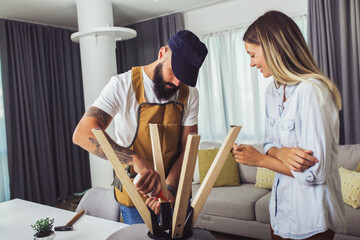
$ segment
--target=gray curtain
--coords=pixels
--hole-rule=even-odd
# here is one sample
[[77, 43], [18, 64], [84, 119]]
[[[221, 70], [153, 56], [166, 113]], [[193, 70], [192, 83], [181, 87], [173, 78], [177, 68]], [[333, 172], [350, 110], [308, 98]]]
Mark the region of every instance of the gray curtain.
[[308, 0], [308, 32], [308, 41], [314, 56], [323, 72], [329, 76], [335, 83], [338, 87], [342, 96], [343, 104], [343, 109], [340, 113], [340, 119], [341, 123], [340, 130], [340, 144], [351, 144], [360, 143], [360, 0], [341, 0], [337, 1], [329, 0]]
[[125, 26], [133, 29], [137, 31], [137, 37], [126, 41], [117, 42], [117, 69], [119, 74], [130, 69], [134, 66], [140, 66], [148, 64], [157, 59], [159, 49], [163, 46], [167, 44], [168, 39], [177, 32], [184, 29], [183, 17], [181, 13], [177, 13], [149, 20]]
[[18, 198], [51, 205], [57, 203], [58, 199], [63, 200], [76, 193], [82, 192], [91, 187], [88, 154], [72, 143], [72, 133], [84, 110], [84, 103], [79, 48], [78, 44], [72, 43], [70, 39], [72, 32], [68, 30], [8, 20], [0, 19], [0, 47], [7, 139], [10, 186], [11, 198]]

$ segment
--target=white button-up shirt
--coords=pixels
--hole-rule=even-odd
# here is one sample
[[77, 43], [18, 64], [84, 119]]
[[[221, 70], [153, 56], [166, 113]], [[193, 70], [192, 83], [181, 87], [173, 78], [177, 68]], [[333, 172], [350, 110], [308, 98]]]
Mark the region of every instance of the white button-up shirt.
[[[275, 234], [285, 238], [302, 239], [330, 229], [339, 232], [345, 232], [345, 213], [341, 190], [340, 178], [338, 168], [338, 154], [339, 124], [338, 111], [335, 105], [330, 91], [318, 80], [310, 79], [309, 82], [304, 82], [291, 86], [286, 86], [285, 91], [283, 85], [278, 88], [272, 83], [266, 89], [266, 128], [264, 148], [265, 153], [272, 147], [281, 148], [285, 147], [289, 148], [297, 147], [313, 151], [313, 155], [320, 161], [303, 172], [292, 172], [294, 178], [279, 173], [275, 176], [271, 199], [269, 205], [271, 224]], [[283, 104], [284, 92], [287, 100]]]

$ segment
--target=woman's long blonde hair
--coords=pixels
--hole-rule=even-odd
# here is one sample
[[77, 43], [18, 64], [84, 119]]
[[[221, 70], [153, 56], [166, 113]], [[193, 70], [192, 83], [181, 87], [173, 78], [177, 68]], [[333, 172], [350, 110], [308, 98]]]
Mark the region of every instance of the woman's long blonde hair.
[[313, 78], [322, 81], [332, 94], [338, 110], [341, 110], [342, 105], [340, 93], [334, 83], [320, 71], [298, 27], [294, 21], [286, 15], [278, 11], [268, 11], [251, 24], [245, 33], [243, 39], [247, 43], [260, 45], [263, 50], [264, 56], [270, 72], [274, 78], [277, 84], [282, 84], [293, 85], [303, 81], [308, 81], [309, 78]]

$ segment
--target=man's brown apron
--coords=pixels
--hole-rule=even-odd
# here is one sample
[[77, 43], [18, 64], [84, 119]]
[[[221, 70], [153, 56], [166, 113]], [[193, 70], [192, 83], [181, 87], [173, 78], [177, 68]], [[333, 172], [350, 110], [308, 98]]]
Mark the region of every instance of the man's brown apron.
[[[176, 102], [172, 101], [164, 104], [147, 103], [144, 95], [143, 74], [142, 67], [133, 67], [131, 72], [133, 87], [136, 97], [137, 103], [139, 104], [137, 130], [134, 138], [130, 146], [136, 154], [139, 154], [153, 165], [152, 150], [150, 136], [149, 123], [157, 123], [159, 127], [159, 131], [165, 174], [169, 173], [171, 167], [176, 159], [179, 149], [180, 129], [184, 107], [187, 102], [189, 90], [188, 86], [182, 84], [179, 89], [178, 101]], [[134, 205], [126, 191], [121, 185], [119, 180], [116, 176], [114, 181], [115, 191], [115, 195], [118, 202], [123, 205], [133, 207]], [[128, 171], [131, 178], [135, 177], [133, 167], [123, 165]], [[145, 197], [142, 198], [145, 202]]]

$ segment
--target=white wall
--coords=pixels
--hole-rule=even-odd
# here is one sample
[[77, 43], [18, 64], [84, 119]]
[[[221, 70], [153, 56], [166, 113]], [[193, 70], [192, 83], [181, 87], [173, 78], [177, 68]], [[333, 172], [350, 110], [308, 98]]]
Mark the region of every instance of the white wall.
[[184, 12], [185, 29], [192, 31], [196, 34], [199, 35], [206, 33], [214, 32], [234, 27], [246, 26], [249, 25], [261, 15], [267, 11], [272, 10], [279, 10], [290, 16], [295, 16], [307, 13], [307, 0], [229, 0], [205, 7], [191, 10]]

